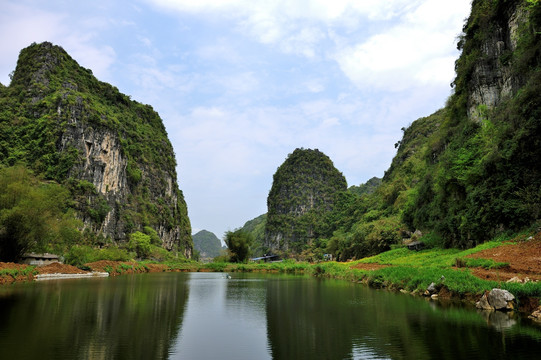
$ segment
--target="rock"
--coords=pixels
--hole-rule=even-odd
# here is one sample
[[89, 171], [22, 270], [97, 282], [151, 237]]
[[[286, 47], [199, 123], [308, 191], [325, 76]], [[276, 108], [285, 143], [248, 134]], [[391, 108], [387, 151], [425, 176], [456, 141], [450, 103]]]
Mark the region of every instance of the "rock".
[[527, 317], [537, 322], [541, 322], [541, 306], [540, 306], [535, 310], [533, 311], [531, 315], [530, 315]]
[[515, 297], [509, 291], [500, 289], [492, 289], [487, 296], [488, 303], [496, 310], [513, 310], [515, 307]]
[[400, 292], [404, 294], [409, 294], [409, 292], [408, 291], [404, 289], [400, 289]]
[[487, 298], [487, 295], [486, 292], [476, 304], [476, 308], [478, 309], [485, 310], [494, 310], [494, 307], [490, 305]]
[[433, 282], [428, 286], [427, 290], [430, 294], [435, 293], [437, 291], [436, 286], [437, 285]]
[[522, 280], [521, 279], [517, 277], [514, 277], [510, 279], [506, 282], [509, 283], [522, 283]]
[[436, 300], [438, 299], [438, 294], [432, 294], [431, 297], [431, 299]]

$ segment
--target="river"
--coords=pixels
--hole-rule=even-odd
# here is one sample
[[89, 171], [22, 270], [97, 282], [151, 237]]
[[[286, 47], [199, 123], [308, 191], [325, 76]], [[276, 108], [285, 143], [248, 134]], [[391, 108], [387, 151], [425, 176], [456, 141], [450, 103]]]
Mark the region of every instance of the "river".
[[541, 327], [517, 316], [511, 317], [501, 313], [484, 313], [460, 304], [436, 302], [398, 293], [370, 289], [363, 285], [342, 281], [299, 276], [232, 273], [230, 280], [223, 273], [156, 273], [101, 279], [64, 280], [0, 286], [0, 359], [236, 359], [539, 359], [541, 352]]

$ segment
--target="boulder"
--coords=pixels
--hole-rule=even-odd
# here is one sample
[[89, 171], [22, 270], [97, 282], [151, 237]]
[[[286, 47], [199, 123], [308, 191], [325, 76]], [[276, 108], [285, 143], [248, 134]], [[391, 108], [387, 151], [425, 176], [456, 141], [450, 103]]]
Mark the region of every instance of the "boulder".
[[486, 292], [476, 304], [476, 308], [483, 310], [494, 310], [494, 307], [489, 304], [487, 297], [487, 293]]
[[515, 297], [509, 291], [500, 289], [492, 289], [487, 296], [488, 303], [496, 310], [513, 310], [515, 307]]
[[427, 291], [431, 294], [435, 293], [437, 291], [436, 286], [437, 285], [433, 282], [428, 286]]
[[527, 317], [537, 322], [541, 322], [541, 306], [540, 306], [535, 310], [533, 311], [531, 315], [530, 315]]

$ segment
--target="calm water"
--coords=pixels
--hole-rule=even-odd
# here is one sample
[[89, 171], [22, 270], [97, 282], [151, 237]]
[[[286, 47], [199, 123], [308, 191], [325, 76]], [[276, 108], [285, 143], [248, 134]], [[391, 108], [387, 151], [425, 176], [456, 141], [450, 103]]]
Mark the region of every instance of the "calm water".
[[443, 305], [406, 295], [371, 289], [347, 282], [290, 276], [242, 274], [232, 274], [233, 279], [227, 279], [220, 273], [159, 273], [104, 279], [69, 280], [0, 286], [0, 359], [322, 359], [541, 359], [541, 327], [519, 318], [514, 319], [498, 313], [490, 316], [459, 305]]

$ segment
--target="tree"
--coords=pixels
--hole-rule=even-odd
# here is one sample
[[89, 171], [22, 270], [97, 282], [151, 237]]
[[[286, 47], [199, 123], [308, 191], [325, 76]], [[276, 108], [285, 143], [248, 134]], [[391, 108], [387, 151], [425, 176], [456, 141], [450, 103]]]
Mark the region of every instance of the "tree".
[[225, 238], [224, 240], [229, 250], [230, 254], [230, 262], [244, 262], [248, 259], [250, 252], [250, 246], [253, 241], [253, 237], [251, 234], [240, 229], [233, 231], [227, 231], [225, 234]]
[[128, 244], [128, 250], [136, 252], [139, 258], [146, 258], [150, 255], [151, 249], [151, 236], [145, 234], [139, 231], [135, 232], [130, 235], [130, 240]]
[[76, 228], [81, 224], [75, 217], [73, 211], [69, 206], [69, 192], [59, 184], [53, 183], [42, 183], [28, 170], [21, 166], [0, 169], [0, 261], [18, 261], [24, 253], [30, 251], [53, 251], [72, 244], [80, 238], [80, 233]]

